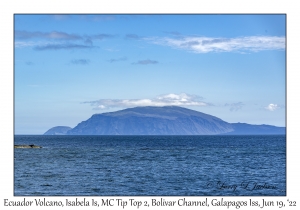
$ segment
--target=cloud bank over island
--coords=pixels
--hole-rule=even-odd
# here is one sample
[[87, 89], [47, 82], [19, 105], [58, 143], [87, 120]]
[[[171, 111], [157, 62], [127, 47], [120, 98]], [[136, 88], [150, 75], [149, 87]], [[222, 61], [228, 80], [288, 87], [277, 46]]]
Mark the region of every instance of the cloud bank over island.
[[93, 105], [91, 106], [95, 106], [95, 109], [107, 109], [117, 107], [124, 107], [129, 108], [127, 107], [149, 106], [211, 106], [212, 104], [202, 101], [203, 99], [202, 97], [195, 95], [185, 94], [187, 93], [176, 94], [170, 93], [172, 94], [168, 94], [157, 96], [156, 98], [150, 99], [102, 99], [94, 101], [87, 101], [82, 103], [87, 103]]
[[[154, 98], [132, 99], [102, 99], [91, 101], [86, 101], [81, 103], [88, 104], [94, 107], [95, 110], [101, 110], [113, 108], [130, 108], [134, 107], [153, 106], [163, 107], [164, 106], [179, 106], [192, 107], [190, 106], [197, 107], [206, 107], [210, 106], [229, 107], [229, 112], [236, 112], [242, 109], [246, 105], [242, 102], [230, 103], [226, 103], [223, 105], [218, 105], [203, 101], [203, 97], [195, 95], [184, 93], [177, 94], [172, 93], [160, 95]], [[264, 109], [272, 112], [283, 107], [272, 103], [265, 107]]]

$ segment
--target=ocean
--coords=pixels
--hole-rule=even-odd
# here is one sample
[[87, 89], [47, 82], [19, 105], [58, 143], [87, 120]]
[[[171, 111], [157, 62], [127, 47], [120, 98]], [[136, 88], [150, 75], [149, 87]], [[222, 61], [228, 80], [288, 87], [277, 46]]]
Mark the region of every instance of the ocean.
[[35, 144], [43, 147], [39, 149], [28, 149], [14, 148], [14, 196], [20, 196], [286, 196], [286, 135], [220, 136], [89, 136], [62, 136], [24, 135], [15, 135], [13, 144]]

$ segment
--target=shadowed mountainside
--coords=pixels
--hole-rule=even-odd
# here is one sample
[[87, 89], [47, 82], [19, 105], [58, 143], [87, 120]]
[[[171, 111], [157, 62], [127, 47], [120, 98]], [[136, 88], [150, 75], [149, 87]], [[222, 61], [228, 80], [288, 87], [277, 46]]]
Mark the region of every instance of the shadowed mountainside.
[[131, 108], [115, 112], [99, 114], [95, 114], [89, 119], [80, 123], [74, 128], [68, 131], [67, 134], [74, 135], [212, 135], [226, 133], [234, 131], [230, 124], [216, 117], [192, 110], [180, 107], [172, 106], [168, 106], [164, 107], [141, 107]]

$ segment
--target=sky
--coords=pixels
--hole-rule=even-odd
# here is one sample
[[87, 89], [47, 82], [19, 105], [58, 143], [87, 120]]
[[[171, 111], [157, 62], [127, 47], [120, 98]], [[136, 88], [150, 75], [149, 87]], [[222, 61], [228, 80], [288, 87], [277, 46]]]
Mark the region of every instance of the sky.
[[286, 126], [286, 15], [211, 15], [206, 14], [200, 15], [193, 14], [179, 15], [114, 15], [62, 15], [28, 15], [14, 14], [14, 134], [43, 134], [53, 126], [67, 126], [74, 127], [79, 123], [88, 119], [94, 114], [114, 111], [136, 106], [180, 106], [215, 116], [227, 122], [233, 123], [240, 122], [252, 124], [266, 124], [278, 126]]

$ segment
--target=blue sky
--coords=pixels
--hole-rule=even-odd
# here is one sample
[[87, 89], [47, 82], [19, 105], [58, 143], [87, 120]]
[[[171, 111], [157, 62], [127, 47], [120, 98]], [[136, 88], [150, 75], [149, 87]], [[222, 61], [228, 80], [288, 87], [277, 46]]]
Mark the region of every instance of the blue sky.
[[280, 15], [14, 15], [14, 38], [15, 42], [14, 57], [14, 88], [15, 134], [42, 134], [52, 127], [62, 125], [73, 127], [96, 113], [109, 112], [136, 106], [154, 106], [177, 105], [216, 116], [228, 122], [243, 122], [253, 124], [267, 124], [285, 127], [286, 95], [286, 15]]

